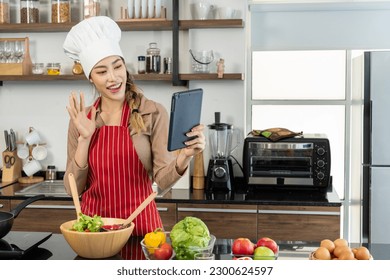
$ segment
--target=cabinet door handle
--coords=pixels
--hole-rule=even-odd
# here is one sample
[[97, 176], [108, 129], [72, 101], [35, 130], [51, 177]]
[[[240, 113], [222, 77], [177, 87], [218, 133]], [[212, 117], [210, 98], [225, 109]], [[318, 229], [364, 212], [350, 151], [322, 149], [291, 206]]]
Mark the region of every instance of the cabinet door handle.
[[168, 212], [168, 207], [157, 207], [157, 210], [161, 212]]
[[293, 215], [315, 215], [334, 216], [339, 216], [340, 214], [340, 212], [321, 211], [302, 211], [278, 210], [258, 210], [258, 213], [261, 214], [274, 214]]
[[3, 208], [5, 206], [2, 204], [0, 204], [0, 208]]
[[183, 212], [191, 211], [194, 212], [212, 212], [217, 213], [221, 212], [226, 213], [251, 213], [255, 214], [258, 212], [254, 209], [231, 209], [213, 208], [194, 208], [178, 207], [178, 211]]
[[75, 206], [73, 205], [28, 205], [30, 206], [26, 206], [26, 208], [31, 209], [70, 209], [75, 210]]

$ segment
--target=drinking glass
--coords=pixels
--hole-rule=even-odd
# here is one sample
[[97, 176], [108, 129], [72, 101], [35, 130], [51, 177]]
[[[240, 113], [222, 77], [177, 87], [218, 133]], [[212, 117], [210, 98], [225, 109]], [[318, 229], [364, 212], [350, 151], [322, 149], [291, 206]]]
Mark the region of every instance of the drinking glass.
[[194, 259], [197, 260], [215, 260], [215, 255], [213, 253], [205, 252], [200, 252], [202, 253], [197, 253], [194, 255]]
[[0, 63], [1, 63], [5, 62], [4, 57], [5, 59], [4, 51], [5, 53], [5, 41], [0, 41]]
[[5, 41], [5, 49], [4, 54], [6, 61], [6, 63], [12, 63], [14, 60], [15, 42], [13, 41]]
[[23, 61], [24, 53], [25, 53], [24, 46], [24, 41], [15, 41], [15, 57], [16, 63], [21, 63]]

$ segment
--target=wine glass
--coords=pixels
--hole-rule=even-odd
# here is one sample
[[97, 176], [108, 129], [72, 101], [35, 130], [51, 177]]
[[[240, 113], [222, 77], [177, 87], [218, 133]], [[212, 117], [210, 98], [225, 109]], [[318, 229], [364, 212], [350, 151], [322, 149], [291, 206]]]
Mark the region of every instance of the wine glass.
[[5, 45], [5, 41], [0, 41], [0, 63], [2, 63], [6, 60], [4, 60], [5, 56], [4, 57]]
[[5, 48], [4, 55], [6, 59], [6, 63], [12, 63], [14, 61], [15, 43], [14, 41], [5, 41]]
[[15, 52], [14, 54], [16, 59], [16, 63], [21, 63], [23, 61], [24, 53], [25, 53], [24, 46], [24, 41], [15, 41]]

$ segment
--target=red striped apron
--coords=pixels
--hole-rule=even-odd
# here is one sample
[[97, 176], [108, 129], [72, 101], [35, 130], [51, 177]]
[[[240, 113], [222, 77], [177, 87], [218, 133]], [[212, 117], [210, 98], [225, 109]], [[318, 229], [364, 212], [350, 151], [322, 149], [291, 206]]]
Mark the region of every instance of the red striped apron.
[[[127, 127], [127, 123], [130, 113], [130, 109], [126, 101], [124, 104], [122, 113], [120, 126], [104, 126], [97, 128], [91, 139], [89, 154], [89, 172], [88, 179], [89, 187], [82, 197], [82, 212], [88, 215], [92, 216], [96, 214], [104, 217], [127, 218], [148, 196], [152, 191], [152, 183], [144, 167], [137, 154]], [[134, 221], [135, 226], [132, 236], [142, 236], [158, 228], [162, 228], [162, 223], [155, 201], [151, 202], [137, 217]], [[94, 104], [95, 108], [99, 108], [100, 98]]]

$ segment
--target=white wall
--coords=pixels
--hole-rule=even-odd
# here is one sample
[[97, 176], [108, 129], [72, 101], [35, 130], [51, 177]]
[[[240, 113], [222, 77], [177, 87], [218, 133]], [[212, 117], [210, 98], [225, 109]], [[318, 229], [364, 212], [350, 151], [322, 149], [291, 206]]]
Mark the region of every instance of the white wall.
[[[18, 140], [22, 141], [24, 135], [31, 126], [38, 130], [41, 134], [49, 152], [48, 158], [41, 162], [45, 169], [47, 165], [55, 164], [60, 171], [65, 170], [67, 130], [69, 118], [66, 109], [69, 93], [73, 90], [87, 92], [90, 101], [94, 98], [91, 87], [87, 81], [37, 82], [5, 82], [0, 88], [0, 131], [12, 128], [17, 132]], [[188, 34], [181, 32], [182, 47], [180, 57], [180, 71], [184, 73], [190, 72], [191, 59], [187, 49], [212, 49], [221, 57], [225, 58], [226, 72], [245, 72], [245, 36], [246, 28], [242, 29], [211, 29], [191, 30]], [[189, 88], [202, 87], [204, 91], [202, 122], [207, 125], [214, 122], [214, 111], [222, 111], [222, 121], [230, 123], [243, 130], [245, 119], [245, 81], [194, 81], [189, 84]], [[31, 44], [31, 55], [33, 62], [60, 62], [63, 67], [63, 72], [69, 73], [73, 62], [64, 55], [62, 46], [66, 33], [0, 33], [0, 38], [29, 36]], [[121, 44], [129, 70], [136, 71], [136, 56], [145, 54], [149, 42], [156, 41], [161, 49], [162, 57], [171, 56], [172, 48], [172, 37], [170, 31], [149, 31], [145, 32], [123, 32]], [[146, 96], [164, 104], [169, 111], [171, 93], [184, 89], [183, 87], [174, 87], [168, 82], [140, 82], [136, 83], [143, 89]], [[219, 0], [212, 0], [213, 4], [220, 6], [230, 5], [240, 10], [241, 14], [245, 14], [247, 7], [246, 1], [232, 0], [227, 1]], [[120, 5], [123, 1], [110, 1], [108, 14], [115, 19], [119, 18]], [[189, 19], [188, 1], [180, 1], [182, 14], [180, 17]], [[4, 137], [0, 137], [0, 149], [5, 150]], [[207, 164], [209, 157], [209, 151], [207, 146], [204, 157]], [[241, 159], [241, 152], [237, 151], [237, 157]], [[164, 0], [169, 8], [170, 0]], [[172, 12], [168, 9], [168, 18]]]

